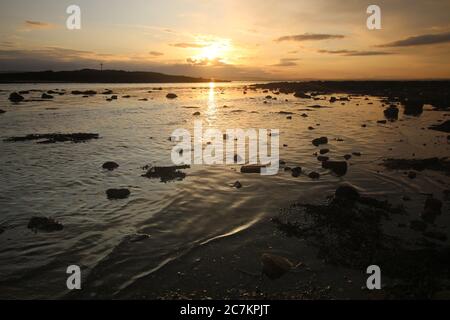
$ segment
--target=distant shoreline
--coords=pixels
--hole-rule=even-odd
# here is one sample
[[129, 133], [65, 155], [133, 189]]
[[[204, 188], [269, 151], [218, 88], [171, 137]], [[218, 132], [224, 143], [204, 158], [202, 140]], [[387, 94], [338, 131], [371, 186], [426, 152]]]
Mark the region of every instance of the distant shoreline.
[[232, 82], [227, 80], [215, 79], [210, 79], [194, 77], [173, 75], [151, 72], [135, 72], [116, 70], [102, 70], [85, 69], [73, 71], [60, 71], [56, 72], [52, 71], [30, 72], [8, 73], [0, 73], [0, 83], [6, 84], [21, 83], [97, 83], [127, 83], [131, 84], [136, 83], [198, 83], [221, 82]]

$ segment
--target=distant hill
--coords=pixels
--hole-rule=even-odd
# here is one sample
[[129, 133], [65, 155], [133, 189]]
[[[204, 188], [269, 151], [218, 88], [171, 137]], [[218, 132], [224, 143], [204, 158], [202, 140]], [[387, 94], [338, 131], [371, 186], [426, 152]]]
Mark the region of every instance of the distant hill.
[[[43, 83], [54, 82], [85, 83], [169, 83], [210, 82], [210, 79], [198, 78], [184, 76], [170, 75], [152, 72], [132, 72], [117, 70], [106, 70], [82, 69], [84, 70], [68, 71], [60, 71], [56, 72], [52, 71], [32, 72], [10, 73], [0, 73], [0, 83]], [[217, 82], [227, 82], [220, 80], [214, 80]]]

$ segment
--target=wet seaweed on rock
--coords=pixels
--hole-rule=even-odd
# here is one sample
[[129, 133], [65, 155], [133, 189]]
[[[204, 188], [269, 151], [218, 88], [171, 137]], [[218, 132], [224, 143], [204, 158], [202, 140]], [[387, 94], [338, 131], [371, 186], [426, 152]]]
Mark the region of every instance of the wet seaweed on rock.
[[447, 157], [442, 158], [434, 157], [433, 158], [417, 159], [396, 159], [390, 158], [383, 160], [382, 165], [389, 169], [396, 170], [411, 170], [422, 171], [426, 169], [436, 171], [440, 171], [448, 173], [450, 172], [450, 161]]
[[272, 220], [283, 233], [288, 236], [306, 239], [314, 246], [318, 248], [318, 256], [327, 263], [348, 267], [360, 270], [366, 270], [367, 266], [375, 264], [381, 267], [385, 276], [396, 280], [382, 288], [386, 298], [430, 298], [437, 292], [445, 289], [442, 284], [450, 278], [450, 260], [449, 249], [444, 247], [428, 246], [410, 249], [398, 238], [383, 233], [382, 223], [383, 219], [389, 219], [393, 215], [406, 213], [403, 207], [394, 207], [386, 201], [361, 196], [357, 193], [346, 190], [340, 190], [327, 204], [294, 204], [289, 208], [282, 210], [280, 214]]
[[67, 134], [55, 133], [50, 134], [29, 134], [24, 136], [20, 136], [12, 137], [2, 140], [8, 142], [16, 142], [33, 141], [37, 140], [37, 144], [47, 144], [61, 142], [71, 142], [75, 143], [86, 142], [90, 140], [99, 138], [99, 134], [95, 133], [75, 133]]
[[161, 167], [155, 166], [154, 168], [148, 165], [143, 167], [143, 170], [146, 170], [146, 173], [141, 176], [152, 179], [160, 179], [160, 182], [179, 181], [183, 180], [187, 174], [179, 170], [190, 168], [190, 166], [188, 165]]

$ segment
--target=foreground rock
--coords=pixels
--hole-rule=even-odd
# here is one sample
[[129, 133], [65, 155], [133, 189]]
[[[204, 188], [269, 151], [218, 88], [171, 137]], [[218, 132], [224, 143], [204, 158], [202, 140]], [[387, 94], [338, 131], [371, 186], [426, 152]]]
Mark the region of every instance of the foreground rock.
[[296, 237], [314, 246], [317, 250], [317, 258], [325, 263], [338, 267], [345, 267], [357, 270], [364, 270], [376, 261], [382, 268], [382, 274], [388, 278], [389, 284], [383, 287], [383, 296], [387, 299], [411, 298], [418, 299], [428, 299], [436, 293], [447, 289], [450, 271], [450, 262], [449, 249], [447, 245], [438, 245], [428, 240], [423, 239], [422, 235], [433, 240], [444, 241], [448, 237], [440, 231], [435, 230], [425, 231], [426, 224], [422, 223], [417, 224], [421, 233], [419, 237], [423, 240], [422, 245], [412, 247], [410, 241], [392, 233], [385, 233], [384, 222], [388, 224], [397, 216], [404, 216], [408, 214], [402, 206], [394, 206], [387, 202], [360, 195], [355, 201], [343, 201], [336, 195], [324, 204], [318, 205], [314, 204], [296, 203], [291, 206], [280, 211], [279, 215], [272, 220], [278, 228], [282, 232], [288, 237]]
[[338, 176], [342, 176], [346, 174], [348, 166], [346, 161], [334, 161], [328, 160], [322, 162], [322, 167], [330, 170]]
[[0, 110], [0, 114], [3, 114], [7, 112], [1, 109]]
[[116, 162], [112, 161], [107, 161], [109, 162], [105, 162], [102, 166], [102, 168], [107, 170], [112, 171], [119, 167], [119, 166]]
[[147, 171], [141, 176], [144, 177], [154, 179], [160, 179], [160, 181], [165, 183], [171, 181], [175, 181], [173, 180], [179, 181], [183, 180], [186, 176], [186, 174], [179, 170], [190, 168], [190, 165], [179, 165], [181, 166], [176, 166], [160, 167], [156, 166], [154, 167], [146, 166], [142, 168]]
[[294, 265], [290, 260], [284, 257], [266, 253], [264, 253], [261, 257], [262, 269], [262, 273], [268, 277], [269, 279], [273, 280], [277, 279], [281, 277], [292, 269], [293, 269]]
[[10, 94], [9, 99], [10, 101], [15, 102], [15, 103], [20, 102], [24, 100], [24, 97], [16, 92], [14, 92]]
[[168, 93], [166, 96], [167, 99], [174, 99], [178, 97], [176, 94], [172, 93]]
[[3, 140], [6, 142], [19, 142], [37, 140], [37, 143], [42, 144], [47, 144], [59, 142], [71, 142], [76, 143], [85, 142], [90, 140], [99, 138], [99, 134], [93, 133], [74, 133], [68, 134], [54, 133], [52, 134], [30, 134], [25, 136], [11, 137]]
[[433, 125], [428, 128], [432, 130], [440, 131], [448, 133], [450, 133], [450, 120], [446, 120], [445, 122], [438, 124]]
[[32, 230], [35, 231], [52, 232], [59, 231], [63, 230], [63, 225], [60, 223], [51, 218], [43, 217], [32, 217], [29, 222], [27, 227]]
[[108, 199], [112, 200], [117, 199], [124, 199], [129, 197], [130, 193], [129, 189], [123, 188], [121, 189], [110, 189], [106, 190], [106, 194]]
[[391, 158], [383, 160], [382, 165], [389, 169], [398, 170], [411, 170], [422, 171], [426, 169], [431, 170], [438, 171], [442, 171], [450, 174], [450, 161], [446, 158], [442, 158], [432, 157], [434, 158], [418, 159], [393, 159]]

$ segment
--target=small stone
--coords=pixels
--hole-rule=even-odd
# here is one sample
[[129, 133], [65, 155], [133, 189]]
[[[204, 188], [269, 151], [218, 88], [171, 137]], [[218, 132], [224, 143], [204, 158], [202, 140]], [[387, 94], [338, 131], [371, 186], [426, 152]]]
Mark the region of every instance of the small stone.
[[321, 138], [317, 138], [312, 140], [312, 144], [317, 147], [318, 146], [322, 144], [327, 144], [328, 142], [328, 138], [326, 137], [319, 137]]
[[103, 169], [106, 169], [111, 171], [119, 167], [119, 166], [116, 162], [110, 161], [105, 162], [102, 166]]
[[127, 189], [123, 188], [124, 189], [108, 189], [106, 192], [107, 198], [111, 200], [114, 199], [124, 199], [129, 197], [130, 193], [131, 192]]

